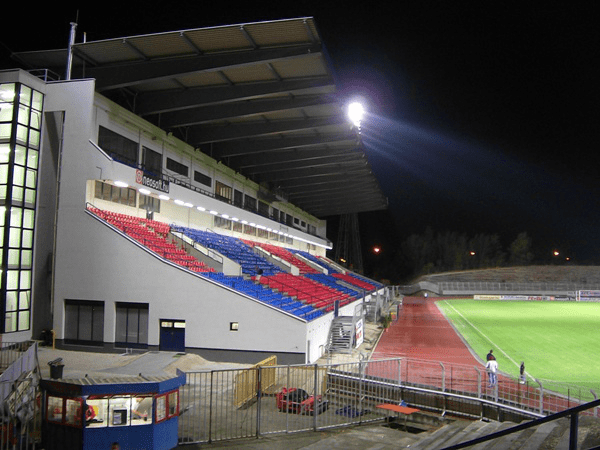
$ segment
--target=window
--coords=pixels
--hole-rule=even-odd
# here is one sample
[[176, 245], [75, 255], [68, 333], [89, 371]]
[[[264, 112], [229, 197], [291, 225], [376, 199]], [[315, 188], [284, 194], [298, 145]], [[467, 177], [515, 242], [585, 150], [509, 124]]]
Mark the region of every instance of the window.
[[215, 186], [215, 197], [221, 200], [224, 200], [230, 202], [232, 198], [232, 188], [218, 181], [216, 181]]
[[3, 317], [0, 321], [0, 333], [23, 331], [30, 329], [33, 248], [35, 213], [37, 194], [39, 151], [43, 95], [27, 86], [16, 83], [0, 84], [0, 265], [0, 284], [2, 295], [0, 304], [4, 304]]
[[83, 400], [80, 398], [69, 398], [47, 395], [46, 414], [47, 421], [77, 427], [82, 427], [82, 408]]
[[269, 206], [267, 203], [260, 201], [258, 203], [258, 213], [263, 216], [265, 217], [269, 217]]
[[244, 200], [244, 208], [251, 211], [256, 211], [257, 207], [257, 200], [249, 195], [245, 195]]
[[170, 419], [179, 415], [179, 391], [175, 390], [166, 394], [157, 396], [156, 399], [156, 422], [159, 422]]
[[188, 175], [188, 170], [189, 170], [187, 166], [172, 159], [167, 157], [167, 161], [166, 168], [176, 173], [187, 177]]
[[160, 213], [160, 199], [147, 195], [139, 194], [139, 205], [140, 209], [144, 209], [148, 212], [155, 212]]
[[108, 426], [108, 412], [109, 408], [108, 406], [109, 400], [106, 398], [89, 397], [86, 402], [85, 411], [85, 423], [87, 428], [100, 428]]
[[161, 154], [146, 147], [142, 147], [142, 159], [143, 169], [153, 175], [157, 176], [162, 174], [162, 156]]
[[212, 187], [212, 181], [211, 177], [208, 176], [197, 171], [194, 171], [194, 181], [195, 181], [209, 187]]
[[218, 216], [214, 216], [214, 226], [218, 228], [228, 229], [227, 230], [231, 229], [231, 225], [232, 221]]
[[123, 188], [99, 181], [96, 181], [95, 186], [95, 198], [96, 198], [134, 207], [136, 206], [136, 190], [132, 188]]
[[137, 142], [124, 137], [100, 125], [99, 130], [98, 145], [106, 152], [118, 160], [132, 166], [137, 166], [138, 158], [138, 150], [139, 146]]
[[238, 207], [243, 207], [243, 194], [242, 192], [238, 190], [234, 190], [234, 205]]
[[118, 302], [116, 305], [116, 321], [115, 346], [140, 347], [146, 347], [148, 343], [148, 325], [149, 305], [145, 304]]
[[65, 300], [65, 343], [76, 343], [90, 345], [102, 345], [104, 329], [104, 302], [100, 301], [70, 300]]
[[256, 235], [256, 228], [253, 226], [248, 224], [244, 224], [243, 232], [246, 234], [251, 235]]

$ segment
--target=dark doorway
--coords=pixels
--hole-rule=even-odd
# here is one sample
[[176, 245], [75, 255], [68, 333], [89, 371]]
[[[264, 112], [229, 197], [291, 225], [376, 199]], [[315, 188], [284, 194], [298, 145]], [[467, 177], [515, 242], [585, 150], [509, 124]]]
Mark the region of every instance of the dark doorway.
[[160, 336], [159, 351], [185, 352], [185, 321], [168, 319], [160, 319]]

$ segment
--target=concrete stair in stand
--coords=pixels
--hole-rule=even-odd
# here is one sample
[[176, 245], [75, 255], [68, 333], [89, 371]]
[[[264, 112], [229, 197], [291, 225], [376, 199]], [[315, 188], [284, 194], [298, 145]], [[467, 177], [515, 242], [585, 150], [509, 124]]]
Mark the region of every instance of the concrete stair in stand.
[[[543, 424], [489, 441], [467, 447], [470, 450], [569, 450], [569, 420], [565, 418]], [[456, 420], [431, 431], [422, 433], [417, 435], [417, 440], [410, 444], [410, 449], [425, 450], [443, 449], [457, 444], [475, 439], [515, 426], [515, 423], [505, 422]], [[578, 449], [590, 449], [600, 447], [600, 419], [587, 416], [579, 416]]]

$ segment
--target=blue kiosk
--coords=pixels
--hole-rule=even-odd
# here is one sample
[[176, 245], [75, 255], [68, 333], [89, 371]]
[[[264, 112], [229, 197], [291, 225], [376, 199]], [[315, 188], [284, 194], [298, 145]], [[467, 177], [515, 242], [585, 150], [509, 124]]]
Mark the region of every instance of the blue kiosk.
[[164, 450], [176, 448], [178, 441], [179, 387], [185, 384], [185, 373], [178, 370], [175, 378], [144, 376], [102, 380], [90, 378], [74, 379], [43, 380], [39, 383], [43, 391], [45, 404], [43, 418], [42, 437], [44, 449], [111, 449], [115, 443], [122, 450], [133, 449]]

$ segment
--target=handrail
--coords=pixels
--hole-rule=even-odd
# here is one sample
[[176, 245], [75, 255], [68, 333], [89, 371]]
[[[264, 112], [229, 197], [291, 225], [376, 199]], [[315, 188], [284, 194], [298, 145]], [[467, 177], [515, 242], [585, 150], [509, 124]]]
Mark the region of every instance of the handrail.
[[571, 408], [562, 411], [551, 415], [509, 428], [478, 438], [468, 441], [443, 448], [443, 450], [455, 450], [460, 449], [491, 440], [549, 422], [571, 415], [570, 428], [569, 450], [577, 450], [578, 413], [595, 407], [600, 406], [600, 399]]

